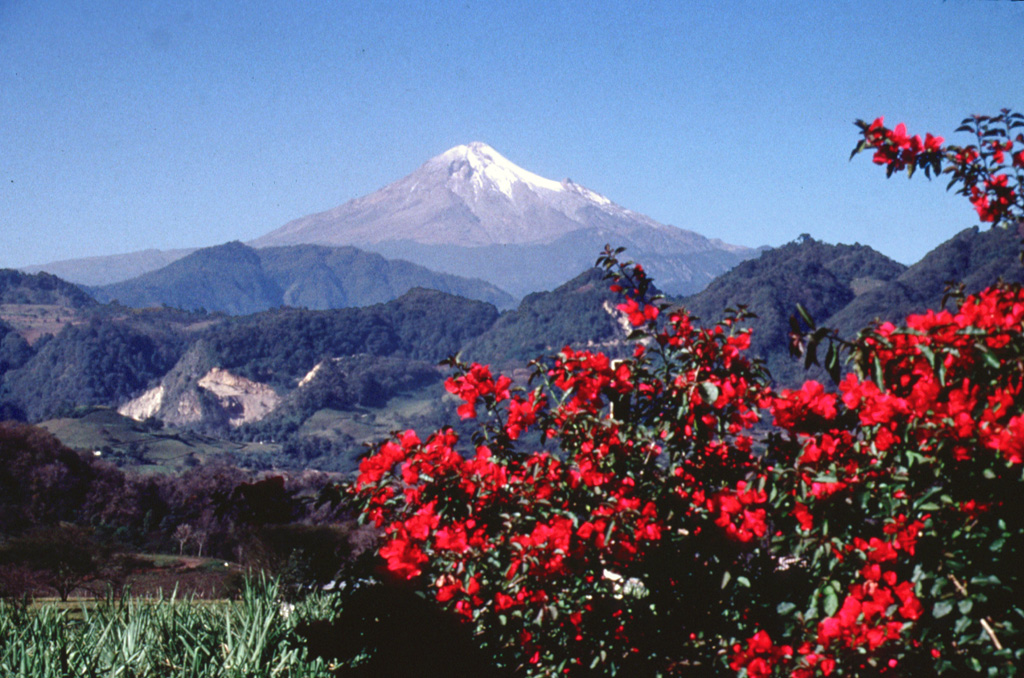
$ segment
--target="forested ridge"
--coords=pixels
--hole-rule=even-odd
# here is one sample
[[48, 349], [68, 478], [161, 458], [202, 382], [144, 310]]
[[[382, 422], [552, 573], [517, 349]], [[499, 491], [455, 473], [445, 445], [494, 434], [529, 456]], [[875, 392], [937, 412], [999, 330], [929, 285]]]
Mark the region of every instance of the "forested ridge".
[[506, 308], [515, 300], [502, 290], [481, 280], [434, 272], [406, 261], [386, 259], [380, 255], [355, 248], [300, 245], [255, 249], [236, 241], [224, 244], [198, 250], [164, 267], [129, 280], [90, 289], [99, 301], [117, 300], [127, 306], [140, 307], [167, 305], [185, 309], [204, 309], [235, 314], [248, 314], [283, 306], [320, 310], [369, 305], [393, 299], [418, 286], [486, 301]]
[[[493, 305], [427, 289], [413, 289], [390, 301], [367, 306], [325, 310], [282, 307], [239, 316], [170, 308], [132, 309], [116, 304], [96, 305], [80, 289], [45, 274], [4, 273], [0, 295], [20, 303], [77, 304], [78, 312], [53, 336], [45, 335], [30, 345], [13, 326], [0, 319], [0, 416], [32, 422], [87, 412], [89, 407], [116, 407], [160, 385], [166, 403], [152, 415], [158, 418], [187, 401], [199, 413], [185, 426], [210, 435], [244, 441], [270, 441], [280, 446], [256, 464], [350, 469], [363, 443], [397, 425], [453, 423], [440, 403], [445, 372], [436, 363], [454, 354], [515, 370], [531, 357], [570, 344], [615, 353], [626, 348], [623, 318], [601, 272], [595, 268], [551, 291], [528, 295], [516, 309], [500, 313]], [[799, 302], [820, 324], [846, 331], [877, 318], [889, 319], [941, 303], [941, 283], [958, 278], [971, 292], [1002, 277], [1018, 275], [1016, 235], [1001, 229], [983, 232], [965, 230], [908, 269], [864, 245], [830, 245], [807, 236], [740, 264], [696, 295], [677, 301], [695, 316], [711, 322], [726, 308], [745, 305], [754, 315], [751, 353], [762, 358], [780, 384], [795, 383], [807, 374], [788, 354], [790, 322]], [[214, 367], [274, 389], [280, 402], [271, 413], [234, 429], [227, 425], [232, 414], [197, 382]], [[329, 425], [330, 416], [313, 427], [303, 425], [319, 411], [341, 413], [342, 423]], [[222, 246], [243, 265], [255, 255], [249, 247]], [[328, 248], [300, 248], [312, 262], [339, 254]], [[406, 393], [413, 398], [403, 412], [388, 406], [392, 398]], [[219, 262], [225, 252], [198, 251], [191, 266], [207, 257]], [[134, 442], [129, 457], [144, 443]], [[298, 386], [316, 368], [315, 377]]]

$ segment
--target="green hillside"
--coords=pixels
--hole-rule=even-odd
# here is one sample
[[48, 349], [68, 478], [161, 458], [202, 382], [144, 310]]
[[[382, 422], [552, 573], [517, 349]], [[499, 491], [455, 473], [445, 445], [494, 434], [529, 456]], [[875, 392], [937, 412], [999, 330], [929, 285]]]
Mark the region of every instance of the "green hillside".
[[784, 383], [799, 380], [804, 373], [801, 366], [788, 355], [789, 318], [796, 312], [796, 304], [802, 304], [817, 320], [825, 320], [869, 290], [879, 287], [903, 273], [904, 266], [863, 245], [831, 245], [806, 236], [797, 241], [765, 252], [758, 258], [746, 261], [715, 280], [703, 291], [684, 300], [683, 306], [696, 316], [709, 323], [717, 321], [726, 308], [744, 305], [757, 316], [748, 322], [753, 329], [751, 352], [764, 359], [774, 377]]
[[488, 283], [452, 275], [437, 273], [405, 261], [389, 260], [379, 255], [349, 247], [337, 248], [307, 245], [253, 249], [239, 242], [230, 243], [198, 250], [162, 268], [130, 280], [92, 289], [95, 296], [102, 301], [116, 300], [131, 307], [168, 306], [185, 309], [205, 309], [237, 315], [249, 314], [284, 306], [319, 310], [370, 305], [389, 301], [418, 286], [485, 301], [505, 308], [515, 301], [508, 294]]

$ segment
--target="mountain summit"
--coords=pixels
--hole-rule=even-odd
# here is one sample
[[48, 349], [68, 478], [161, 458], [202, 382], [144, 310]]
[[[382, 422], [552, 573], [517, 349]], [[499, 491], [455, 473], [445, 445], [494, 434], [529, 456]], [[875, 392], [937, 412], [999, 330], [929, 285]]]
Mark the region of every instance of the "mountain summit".
[[615, 205], [607, 198], [567, 179], [561, 182], [539, 176], [514, 164], [486, 143], [474, 142], [455, 147], [429, 160], [412, 174], [369, 195], [352, 200], [334, 209], [295, 220], [253, 242], [257, 247], [301, 243], [368, 245], [374, 243], [405, 240], [418, 243], [468, 246], [541, 244], [552, 242], [569, 233], [592, 225], [596, 218], [626, 222], [639, 221], [653, 228], [667, 228], [650, 219]]
[[591, 266], [605, 244], [628, 247], [630, 257], [641, 258], [667, 291], [696, 292], [722, 271], [757, 253], [662, 223], [613, 203], [610, 199], [567, 179], [560, 182], [548, 179], [519, 167], [484, 142], [457, 146], [427, 161], [413, 173], [373, 193], [327, 211], [296, 219], [250, 243], [257, 247], [298, 244], [352, 245], [406, 260], [437, 270], [482, 278], [518, 296], [534, 291], [550, 289]]

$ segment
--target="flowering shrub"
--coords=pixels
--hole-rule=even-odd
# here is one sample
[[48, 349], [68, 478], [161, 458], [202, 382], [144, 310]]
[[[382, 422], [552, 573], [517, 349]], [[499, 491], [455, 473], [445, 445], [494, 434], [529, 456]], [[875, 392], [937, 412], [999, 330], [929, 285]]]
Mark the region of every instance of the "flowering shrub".
[[[1024, 291], [1000, 285], [963, 300], [957, 310], [910, 316], [901, 328], [888, 323], [867, 329], [852, 345], [853, 370], [834, 391], [810, 380], [799, 389], [775, 392], [761, 367], [745, 355], [750, 334], [738, 328], [739, 311], [705, 328], [657, 298], [641, 266], [618, 263], [618, 252], [606, 251], [599, 261], [624, 299], [619, 308], [633, 327], [634, 354], [624, 361], [570, 348], [535, 362], [530, 391], [483, 366], [451, 362], [455, 370], [446, 388], [460, 400], [459, 416], [479, 422], [470, 442], [446, 428], [423, 439], [411, 430], [385, 443], [363, 461], [353, 490], [383, 535], [379, 552], [392, 574], [409, 580], [475, 628], [479, 641], [499, 665], [520, 676], [677, 675], [815, 676], [1013, 674], [1023, 652], [1024, 607], [1019, 562], [1024, 554], [1024, 395]], [[862, 128], [877, 157], [894, 172], [925, 166], [938, 173], [951, 151], [938, 138], [908, 139], [902, 127], [886, 131], [880, 121]], [[985, 149], [984, 191], [992, 204], [992, 153]], [[998, 218], [1019, 218], [1019, 189]], [[956, 165], [953, 176], [966, 183], [972, 169]], [[1019, 120], [1005, 114], [1007, 129]]]
[[897, 172], [905, 172], [911, 177], [916, 170], [923, 170], [929, 178], [943, 173], [951, 175], [947, 189], [955, 187], [957, 193], [968, 198], [976, 210], [980, 221], [997, 225], [1016, 225], [1024, 215], [1024, 132], [1014, 132], [1024, 129], [1024, 115], [1005, 109], [995, 116], [974, 115], [964, 120], [956, 132], [966, 132], [975, 136], [975, 143], [964, 146], [943, 145], [944, 139], [927, 133], [923, 141], [919, 135], [909, 137], [903, 122], [890, 130], [884, 126], [883, 117], [869, 123], [859, 120], [855, 123], [861, 130], [862, 138], [854, 148], [851, 157], [866, 150], [874, 150], [873, 161], [886, 167], [888, 177]]

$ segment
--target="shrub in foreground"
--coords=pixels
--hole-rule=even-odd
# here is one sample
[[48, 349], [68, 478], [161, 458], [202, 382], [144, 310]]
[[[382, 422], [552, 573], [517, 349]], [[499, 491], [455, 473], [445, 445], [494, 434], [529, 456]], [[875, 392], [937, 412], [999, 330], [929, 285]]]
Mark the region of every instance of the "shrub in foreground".
[[[384, 535], [378, 552], [388, 568], [472, 626], [479, 642], [500, 668], [526, 676], [648, 675], [847, 676], [1014, 675], [1023, 653], [1024, 608], [1019, 564], [1024, 548], [1022, 461], [1024, 450], [1024, 291], [1001, 285], [961, 300], [956, 310], [933, 311], [865, 329], [848, 347], [852, 371], [832, 389], [810, 380], [799, 389], [774, 392], [764, 371], [745, 355], [750, 335], [736, 327], [743, 313], [731, 313], [715, 326], [697, 327], [683, 310], [671, 310], [654, 295], [642, 266], [619, 263], [611, 250], [599, 260], [624, 298], [619, 307], [634, 327], [635, 352], [626, 361], [568, 348], [537, 362], [529, 391], [481, 365], [458, 363], [446, 387], [461, 400], [459, 415], [479, 422], [471, 440], [461, 440], [448, 428], [423, 438], [409, 430], [364, 458], [353, 490]], [[941, 139], [908, 137], [903, 129], [863, 124], [864, 143], [892, 173], [922, 167], [928, 175], [948, 171], [985, 221], [1020, 221], [1023, 155], [1014, 151], [1012, 133], [1024, 120], [1006, 111], [998, 118], [972, 119], [981, 148], [944, 147]], [[813, 351], [828, 335], [817, 332], [802, 349]], [[833, 345], [826, 359], [834, 367], [839, 355]]]

